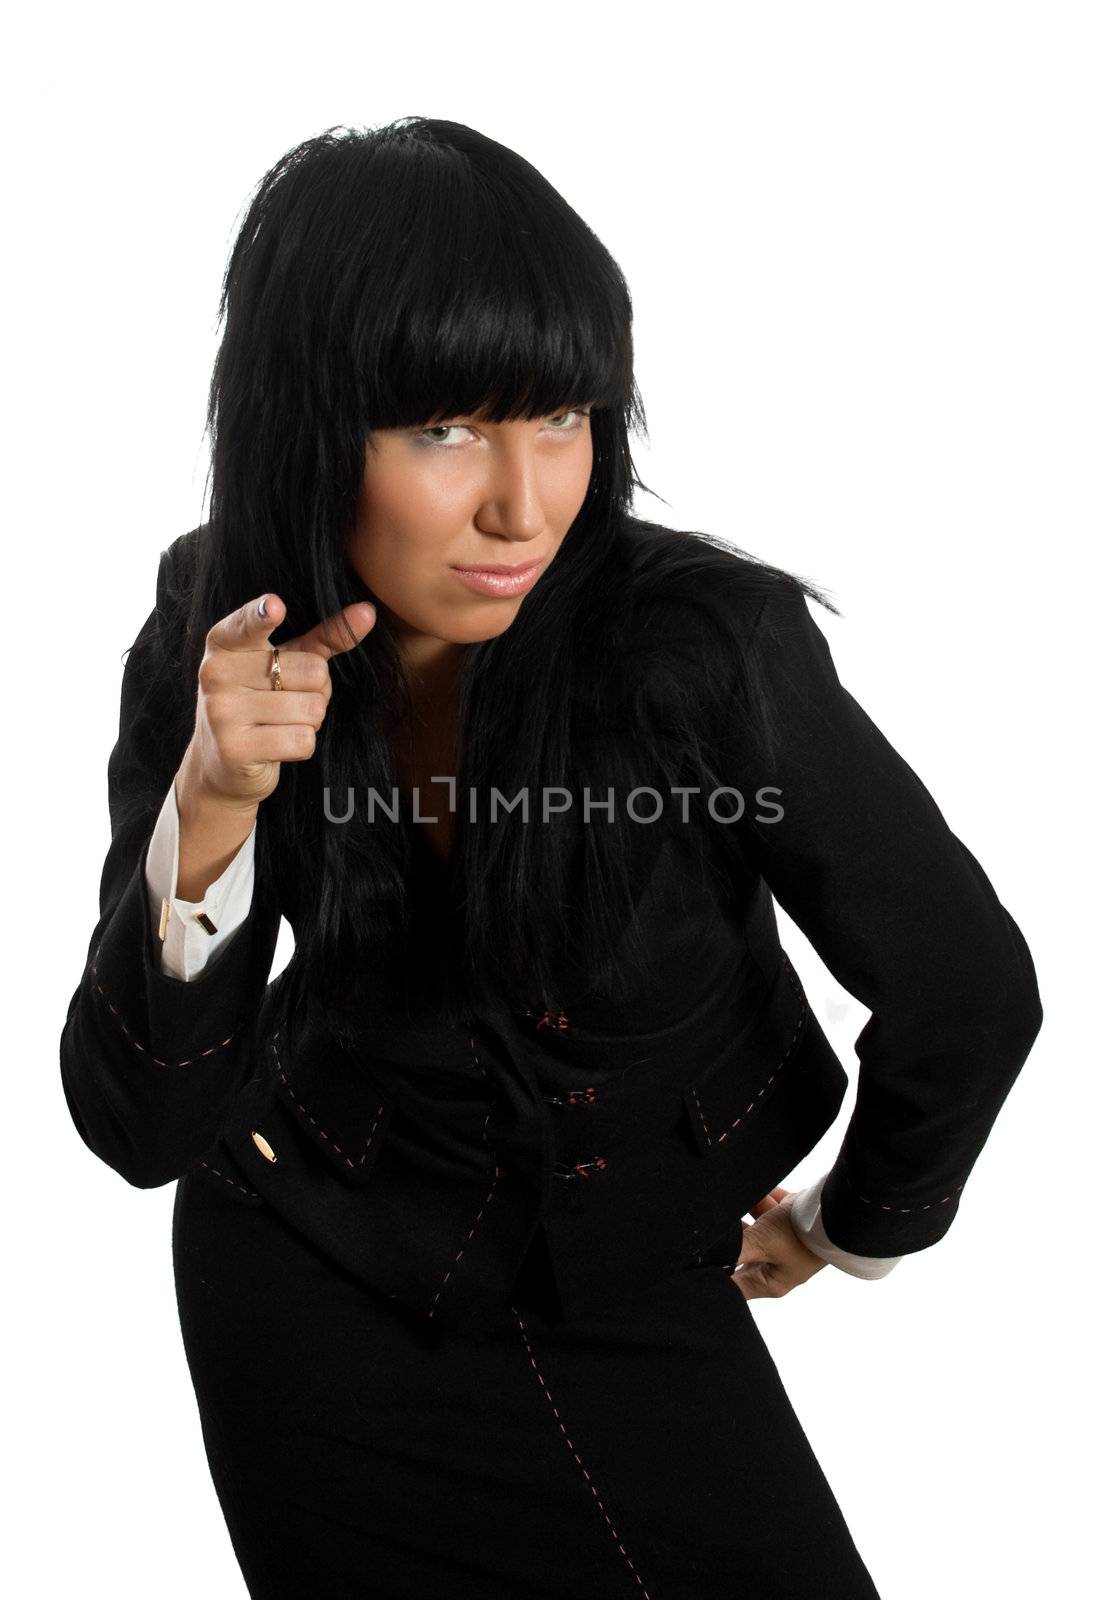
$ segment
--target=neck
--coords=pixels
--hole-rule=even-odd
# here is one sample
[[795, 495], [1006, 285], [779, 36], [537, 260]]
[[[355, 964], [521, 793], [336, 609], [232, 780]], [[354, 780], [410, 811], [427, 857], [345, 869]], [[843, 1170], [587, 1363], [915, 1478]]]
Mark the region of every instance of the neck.
[[414, 703], [428, 707], [453, 705], [456, 700], [466, 645], [432, 639], [419, 635], [414, 639], [400, 644], [403, 663], [407, 672]]

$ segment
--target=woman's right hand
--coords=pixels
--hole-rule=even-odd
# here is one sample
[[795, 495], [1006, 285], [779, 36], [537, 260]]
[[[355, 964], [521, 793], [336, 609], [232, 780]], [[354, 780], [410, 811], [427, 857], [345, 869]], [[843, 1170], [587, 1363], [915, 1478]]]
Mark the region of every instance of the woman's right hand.
[[282, 762], [309, 760], [316, 748], [316, 733], [325, 717], [332, 690], [328, 661], [358, 644], [376, 623], [376, 608], [369, 602], [354, 602], [304, 634], [279, 646], [282, 691], [273, 688], [270, 672], [273, 651], [267, 639], [286, 617], [286, 607], [277, 595], [270, 593], [222, 618], [209, 630], [199, 671], [195, 727], [179, 772], [180, 786], [194, 803], [212, 802], [233, 811], [254, 812], [277, 786]]

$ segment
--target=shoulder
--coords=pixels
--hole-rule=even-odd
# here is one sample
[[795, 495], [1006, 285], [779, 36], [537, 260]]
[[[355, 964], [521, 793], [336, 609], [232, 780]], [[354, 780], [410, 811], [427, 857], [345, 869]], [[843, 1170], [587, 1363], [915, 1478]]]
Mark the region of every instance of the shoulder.
[[174, 613], [189, 606], [202, 553], [209, 535], [209, 524], [204, 524], [179, 535], [160, 553], [157, 583], [157, 607], [164, 613]]
[[131, 697], [139, 692], [154, 696], [160, 701], [170, 697], [184, 665], [186, 639], [198, 560], [205, 532], [203, 526], [176, 537], [159, 553], [155, 592], [155, 604], [126, 652], [128, 691]]
[[823, 599], [819, 586], [707, 533], [672, 529], [632, 518], [626, 527], [625, 540], [630, 576], [629, 647], [638, 660], [648, 662], [654, 670], [694, 667], [705, 674], [743, 665], [765, 638], [780, 638], [803, 627], [809, 616], [807, 598]]
[[708, 745], [742, 741], [770, 755], [776, 728], [788, 719], [806, 716], [806, 702], [817, 697], [815, 686], [832, 684], [826, 639], [813, 618], [810, 599], [836, 610], [819, 584], [758, 558], [713, 536], [633, 522], [627, 528], [632, 601], [627, 638], [627, 671], [634, 718], [647, 732], [673, 728], [679, 738]]

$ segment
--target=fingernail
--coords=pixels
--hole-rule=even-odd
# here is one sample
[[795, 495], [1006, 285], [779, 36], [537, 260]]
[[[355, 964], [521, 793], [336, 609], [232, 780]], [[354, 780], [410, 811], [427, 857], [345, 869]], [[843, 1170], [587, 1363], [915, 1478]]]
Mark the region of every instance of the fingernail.
[[268, 615], [267, 604], [267, 597], [266, 594], [260, 598], [258, 605], [258, 613], [260, 617], [266, 619]]

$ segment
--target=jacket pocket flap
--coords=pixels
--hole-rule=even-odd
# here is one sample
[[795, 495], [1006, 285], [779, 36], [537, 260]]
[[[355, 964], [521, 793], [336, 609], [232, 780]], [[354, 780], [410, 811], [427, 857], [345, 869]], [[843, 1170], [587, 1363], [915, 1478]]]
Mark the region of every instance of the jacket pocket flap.
[[372, 1076], [366, 1063], [349, 1055], [329, 1036], [307, 1033], [292, 1042], [284, 1026], [270, 1037], [268, 1048], [274, 1072], [274, 1092], [346, 1182], [361, 1184], [370, 1176], [394, 1108], [393, 1098]]
[[752, 1021], [721, 1056], [709, 1063], [684, 1089], [683, 1098], [694, 1142], [702, 1155], [712, 1153], [729, 1146], [751, 1121], [754, 1111], [770, 1094], [788, 1069], [804, 1034], [809, 1005], [797, 974], [783, 951], [781, 969], [768, 998]]

